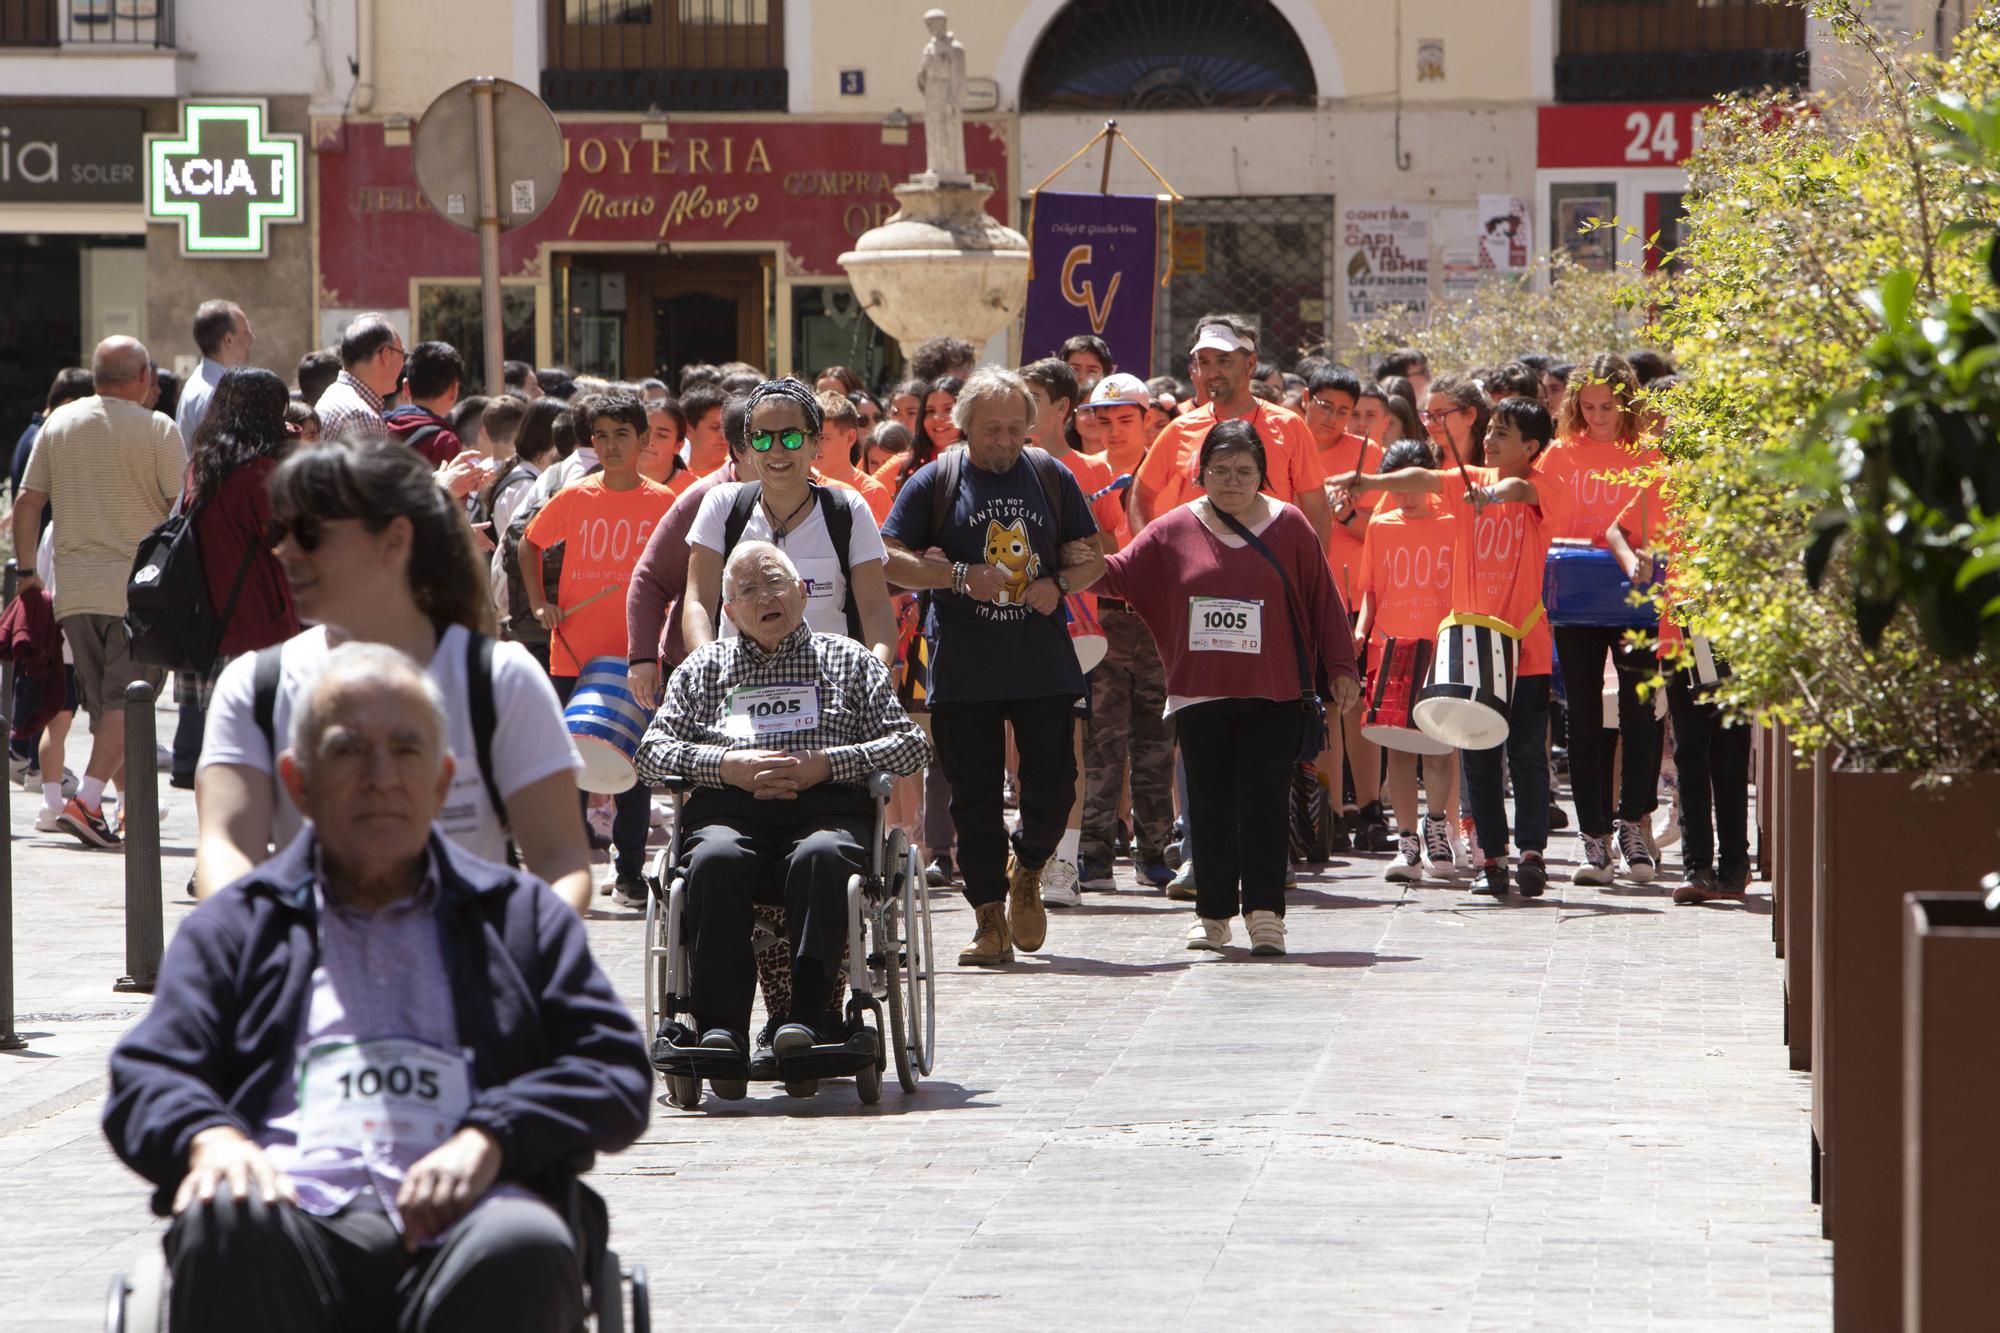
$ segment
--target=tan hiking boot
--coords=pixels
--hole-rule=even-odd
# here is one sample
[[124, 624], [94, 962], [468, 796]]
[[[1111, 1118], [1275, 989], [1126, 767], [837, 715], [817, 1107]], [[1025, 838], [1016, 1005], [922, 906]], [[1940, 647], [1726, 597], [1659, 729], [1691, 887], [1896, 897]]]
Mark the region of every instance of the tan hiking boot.
[[996, 902], [981, 905], [976, 908], [977, 923], [974, 938], [959, 955], [959, 966], [997, 966], [1014, 962], [1005, 904]]
[[1047, 912], [1041, 900], [1040, 887], [1044, 867], [1030, 869], [1021, 865], [1016, 856], [1010, 854], [1008, 862], [1009, 897], [1007, 915], [1014, 944], [1029, 954], [1038, 951], [1045, 941], [1047, 932]]

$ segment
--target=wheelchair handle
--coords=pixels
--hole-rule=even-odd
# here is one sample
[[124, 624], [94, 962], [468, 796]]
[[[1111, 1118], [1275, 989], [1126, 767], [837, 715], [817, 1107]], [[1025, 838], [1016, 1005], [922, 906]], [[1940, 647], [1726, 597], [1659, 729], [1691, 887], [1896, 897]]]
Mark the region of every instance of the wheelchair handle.
[[885, 802], [892, 796], [897, 780], [896, 775], [886, 772], [877, 772], [870, 775], [867, 781], [867, 788], [870, 794], [875, 800]]

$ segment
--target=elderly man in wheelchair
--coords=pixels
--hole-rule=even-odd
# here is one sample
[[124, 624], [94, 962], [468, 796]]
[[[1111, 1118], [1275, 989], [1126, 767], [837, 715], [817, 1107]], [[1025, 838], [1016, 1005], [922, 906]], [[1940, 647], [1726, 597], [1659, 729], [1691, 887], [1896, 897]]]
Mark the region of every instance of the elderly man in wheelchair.
[[885, 668], [860, 642], [814, 630], [804, 621], [808, 590], [786, 554], [773, 544], [748, 540], [734, 548], [723, 575], [724, 611], [737, 633], [718, 638], [691, 654], [672, 677], [636, 758], [641, 780], [683, 792], [676, 835], [681, 877], [671, 892], [669, 935], [685, 944], [685, 995], [668, 986], [651, 1053], [676, 1105], [692, 1105], [704, 1077], [724, 1100], [743, 1097], [751, 1071], [749, 1035], [756, 976], [752, 953], [753, 913], [758, 902], [780, 902], [791, 967], [789, 1011], [767, 1026], [777, 1075], [795, 1095], [811, 1095], [819, 1078], [880, 1071], [880, 1035], [860, 1021], [864, 997], [843, 1011], [836, 988], [844, 962], [870, 966], [852, 942], [858, 923], [848, 887], [858, 877], [882, 881], [879, 775], [915, 775], [929, 760], [929, 742], [900, 706]]
[[[202, 904], [180, 927], [163, 961], [153, 1006], [112, 1052], [104, 1129], [117, 1154], [155, 1186], [154, 1209], [174, 1216], [165, 1239], [172, 1327], [190, 1330], [535, 1330], [572, 1333], [593, 1313], [600, 1328], [622, 1326], [623, 1296], [602, 1202], [576, 1179], [594, 1154], [628, 1147], [647, 1125], [652, 1072], [632, 1018], [591, 956], [581, 921], [539, 879], [461, 852], [432, 827], [452, 783], [443, 704], [430, 677], [393, 647], [352, 642], [335, 649], [295, 716], [280, 775], [310, 822], [282, 852]], [[158, 1327], [158, 1276], [114, 1290], [113, 1327]]]

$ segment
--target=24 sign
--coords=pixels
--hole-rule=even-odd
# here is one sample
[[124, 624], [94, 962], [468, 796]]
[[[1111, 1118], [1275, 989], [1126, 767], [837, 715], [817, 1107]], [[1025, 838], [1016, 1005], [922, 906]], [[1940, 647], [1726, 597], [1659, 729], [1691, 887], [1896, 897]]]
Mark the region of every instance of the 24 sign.
[[1683, 164], [1699, 144], [1701, 119], [1708, 108], [1702, 104], [1577, 104], [1539, 108], [1537, 165], [1541, 168], [1600, 168], [1675, 167]]

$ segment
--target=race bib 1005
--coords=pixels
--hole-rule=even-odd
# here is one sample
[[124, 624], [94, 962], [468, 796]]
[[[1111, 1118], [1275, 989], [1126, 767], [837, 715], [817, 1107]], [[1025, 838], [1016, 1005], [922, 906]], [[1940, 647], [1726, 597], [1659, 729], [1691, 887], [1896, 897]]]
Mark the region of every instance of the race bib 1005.
[[817, 730], [821, 721], [818, 687], [810, 684], [739, 687], [728, 695], [729, 717], [724, 729], [732, 737], [762, 741], [776, 736]]
[[1196, 596], [1190, 596], [1188, 649], [1198, 652], [1227, 652], [1253, 654], [1261, 652], [1262, 601]]
[[299, 1076], [299, 1143], [302, 1148], [341, 1148], [369, 1156], [390, 1156], [407, 1164], [436, 1148], [455, 1132], [472, 1104], [470, 1065], [466, 1055], [411, 1038], [389, 1038], [355, 1042], [326, 1043], [309, 1049], [301, 1060]]

